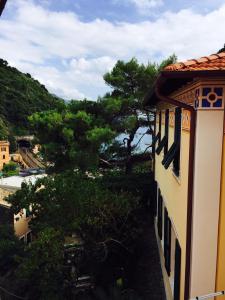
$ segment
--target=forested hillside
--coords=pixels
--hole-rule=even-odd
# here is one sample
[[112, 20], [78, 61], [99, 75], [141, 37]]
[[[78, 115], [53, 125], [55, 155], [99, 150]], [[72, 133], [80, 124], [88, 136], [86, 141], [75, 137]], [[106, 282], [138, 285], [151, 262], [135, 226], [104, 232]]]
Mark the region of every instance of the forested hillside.
[[40, 84], [37, 80], [33, 79], [30, 74], [25, 74], [8, 65], [7, 61], [0, 59], [0, 139], [6, 138], [8, 135], [17, 134], [22, 134], [28, 132], [28, 122], [27, 117], [33, 113], [53, 109], [59, 106], [63, 101], [48, 92], [44, 85]]

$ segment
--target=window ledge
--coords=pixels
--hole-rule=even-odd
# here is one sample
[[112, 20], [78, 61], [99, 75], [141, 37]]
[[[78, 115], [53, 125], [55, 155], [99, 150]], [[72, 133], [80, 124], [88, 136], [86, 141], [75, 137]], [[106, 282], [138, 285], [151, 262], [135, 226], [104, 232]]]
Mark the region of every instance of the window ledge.
[[171, 167], [171, 171], [173, 175], [173, 176], [179, 185], [181, 185], [181, 177], [179, 173], [179, 176], [176, 175], [172, 168]]

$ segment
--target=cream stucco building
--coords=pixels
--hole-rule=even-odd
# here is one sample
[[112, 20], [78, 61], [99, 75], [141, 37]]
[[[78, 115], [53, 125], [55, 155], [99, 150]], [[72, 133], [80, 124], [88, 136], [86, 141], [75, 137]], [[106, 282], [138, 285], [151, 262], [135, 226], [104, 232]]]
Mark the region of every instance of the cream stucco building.
[[8, 214], [9, 209], [10, 205], [5, 198], [10, 195], [14, 193], [20, 189], [23, 182], [28, 183], [30, 182], [34, 184], [36, 180], [45, 176], [44, 174], [42, 175], [34, 175], [25, 177], [17, 176], [13, 176], [6, 178], [0, 179], [0, 224], [4, 224], [6, 222], [11, 223], [14, 228], [15, 233], [18, 238], [22, 240], [26, 243], [31, 241], [32, 236], [31, 235], [31, 231], [29, 225], [30, 218], [28, 214], [24, 208], [16, 215], [12, 215]]
[[[150, 106], [154, 104], [157, 108], [154, 143], [154, 161], [156, 189], [156, 231], [168, 299], [186, 300], [218, 291], [225, 290], [225, 139], [224, 113], [225, 91], [225, 52], [169, 66], [162, 71], [156, 82], [153, 90], [146, 96], [145, 103]], [[218, 299], [225, 299], [225, 295]]]

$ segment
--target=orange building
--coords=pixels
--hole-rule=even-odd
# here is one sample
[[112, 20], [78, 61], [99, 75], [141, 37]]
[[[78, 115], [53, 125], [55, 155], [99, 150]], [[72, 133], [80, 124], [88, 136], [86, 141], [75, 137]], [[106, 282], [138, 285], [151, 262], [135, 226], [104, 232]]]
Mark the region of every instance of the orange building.
[[[225, 95], [225, 52], [168, 66], [161, 73], [157, 79], [153, 89], [145, 98], [146, 106], [156, 106], [156, 117], [155, 136], [153, 140], [154, 150], [154, 158], [155, 180], [157, 188], [156, 203], [156, 216], [155, 220], [157, 237], [167, 295], [167, 299], [186, 300], [225, 290], [225, 138], [224, 111]], [[225, 299], [225, 295], [217, 299]]]
[[9, 163], [10, 159], [9, 148], [10, 145], [8, 141], [0, 141], [0, 170], [2, 170], [3, 166], [8, 163]]

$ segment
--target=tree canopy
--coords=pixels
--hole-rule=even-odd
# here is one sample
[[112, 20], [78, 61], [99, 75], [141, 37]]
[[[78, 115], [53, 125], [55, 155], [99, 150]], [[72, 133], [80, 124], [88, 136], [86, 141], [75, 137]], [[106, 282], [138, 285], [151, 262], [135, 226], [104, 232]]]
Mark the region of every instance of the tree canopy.
[[[126, 221], [131, 211], [137, 207], [138, 202], [138, 198], [127, 192], [118, 190], [113, 192], [104, 185], [104, 179], [98, 178], [93, 178], [74, 172], [70, 172], [58, 175], [53, 178], [49, 176], [39, 180], [34, 185], [30, 184], [23, 184], [21, 189], [14, 194], [9, 196], [7, 201], [12, 204], [13, 213], [16, 214], [24, 207], [33, 217], [29, 225], [33, 233], [37, 233], [49, 227], [53, 228], [62, 232], [64, 236], [70, 235], [76, 232], [85, 242], [101, 242], [107, 239], [114, 238], [123, 240], [123, 230], [126, 230]], [[121, 232], [119, 228], [124, 228]]]
[[[42, 155], [46, 161], [50, 175], [40, 179], [35, 184], [23, 183], [20, 190], [8, 197], [7, 201], [11, 204], [10, 211], [14, 215], [24, 209], [31, 218], [29, 225], [35, 238], [31, 245], [25, 246], [16, 261], [16, 276], [22, 283], [20, 294], [35, 299], [72, 299], [74, 288], [79, 273], [86, 272], [94, 277], [97, 285], [108, 286], [120, 278], [126, 278], [124, 286], [129, 286], [127, 282], [135, 259], [135, 244], [141, 232], [141, 219], [138, 214], [149, 205], [149, 192], [152, 179], [148, 165], [148, 173], [131, 174], [136, 163], [148, 161], [152, 158], [147, 144], [145, 148], [139, 146], [145, 136], [151, 136], [153, 115], [144, 109], [142, 101], [144, 96], [152, 86], [161, 69], [176, 60], [176, 56], [171, 56], [160, 64], [151, 63], [141, 64], [134, 58], [127, 62], [118, 61], [112, 70], [104, 75], [104, 81], [110, 86], [111, 91], [96, 101], [73, 101], [66, 103], [48, 97], [45, 88], [41, 86], [42, 95], [31, 93], [26, 84], [34, 83], [29, 74], [20, 74], [23, 80], [17, 84], [16, 91], [23, 90], [28, 92], [30, 104], [37, 97], [45, 95], [47, 99], [47, 105], [33, 111], [31, 106], [25, 115], [26, 104], [15, 118], [15, 124], [21, 123], [28, 127], [26, 117], [31, 114], [28, 119], [33, 133], [41, 147]], [[15, 262], [14, 244], [17, 252], [17, 239], [13, 240], [11, 231], [3, 232], [3, 239], [0, 250], [9, 262]], [[67, 253], [67, 239], [72, 237], [80, 240], [73, 243], [82, 250], [81, 257], [74, 250], [68, 260]], [[8, 69], [6, 61], [0, 61], [0, 67]], [[6, 94], [3, 90], [3, 105]], [[7, 117], [5, 108], [3, 119]], [[3, 121], [0, 128], [5, 126]], [[16, 71], [10, 68], [10, 72]], [[125, 171], [121, 176], [121, 170]]]
[[141, 64], [134, 58], [127, 62], [118, 61], [110, 73], [104, 74], [104, 80], [111, 88], [111, 92], [100, 98], [96, 102], [87, 100], [79, 101], [74, 100], [57, 110], [45, 112], [36, 113], [29, 118], [32, 127], [42, 146], [42, 152], [46, 159], [51, 165], [55, 171], [60, 171], [61, 167], [73, 169], [77, 167], [83, 170], [87, 170], [95, 166], [113, 167], [116, 166], [123, 167], [127, 173], [131, 173], [134, 163], [141, 161], [149, 160], [150, 156], [145, 149], [140, 148], [141, 141], [147, 135], [151, 135], [152, 131], [152, 115], [144, 109], [142, 102], [144, 96], [152, 86], [156, 77], [162, 68], [176, 60], [174, 54], [160, 64], [148, 63], [147, 65]]
[[[63, 299], [64, 293], [71, 293], [75, 286], [68, 291], [64, 283], [72, 284], [71, 275], [65, 265], [65, 256], [64, 251], [67, 239], [75, 234], [81, 239], [85, 251], [81, 252], [86, 256], [85, 261], [80, 263], [76, 262], [74, 266], [78, 274], [83, 268], [88, 269], [89, 274], [95, 274], [97, 283], [102, 282], [112, 285], [121, 274], [118, 270], [128, 267], [128, 254], [131, 255], [135, 247], [134, 242], [141, 232], [140, 226], [135, 213], [138, 207], [140, 198], [131, 193], [118, 187], [114, 189], [107, 184], [113, 181], [100, 176], [95, 177], [74, 172], [69, 172], [52, 177], [48, 176], [39, 180], [34, 184], [23, 184], [21, 189], [6, 199], [11, 205], [11, 210], [15, 215], [23, 206], [32, 218], [29, 225], [36, 239], [26, 249], [19, 261], [16, 274], [18, 279], [22, 280], [24, 287], [21, 291], [35, 299]], [[60, 284], [62, 289], [57, 292]]]

